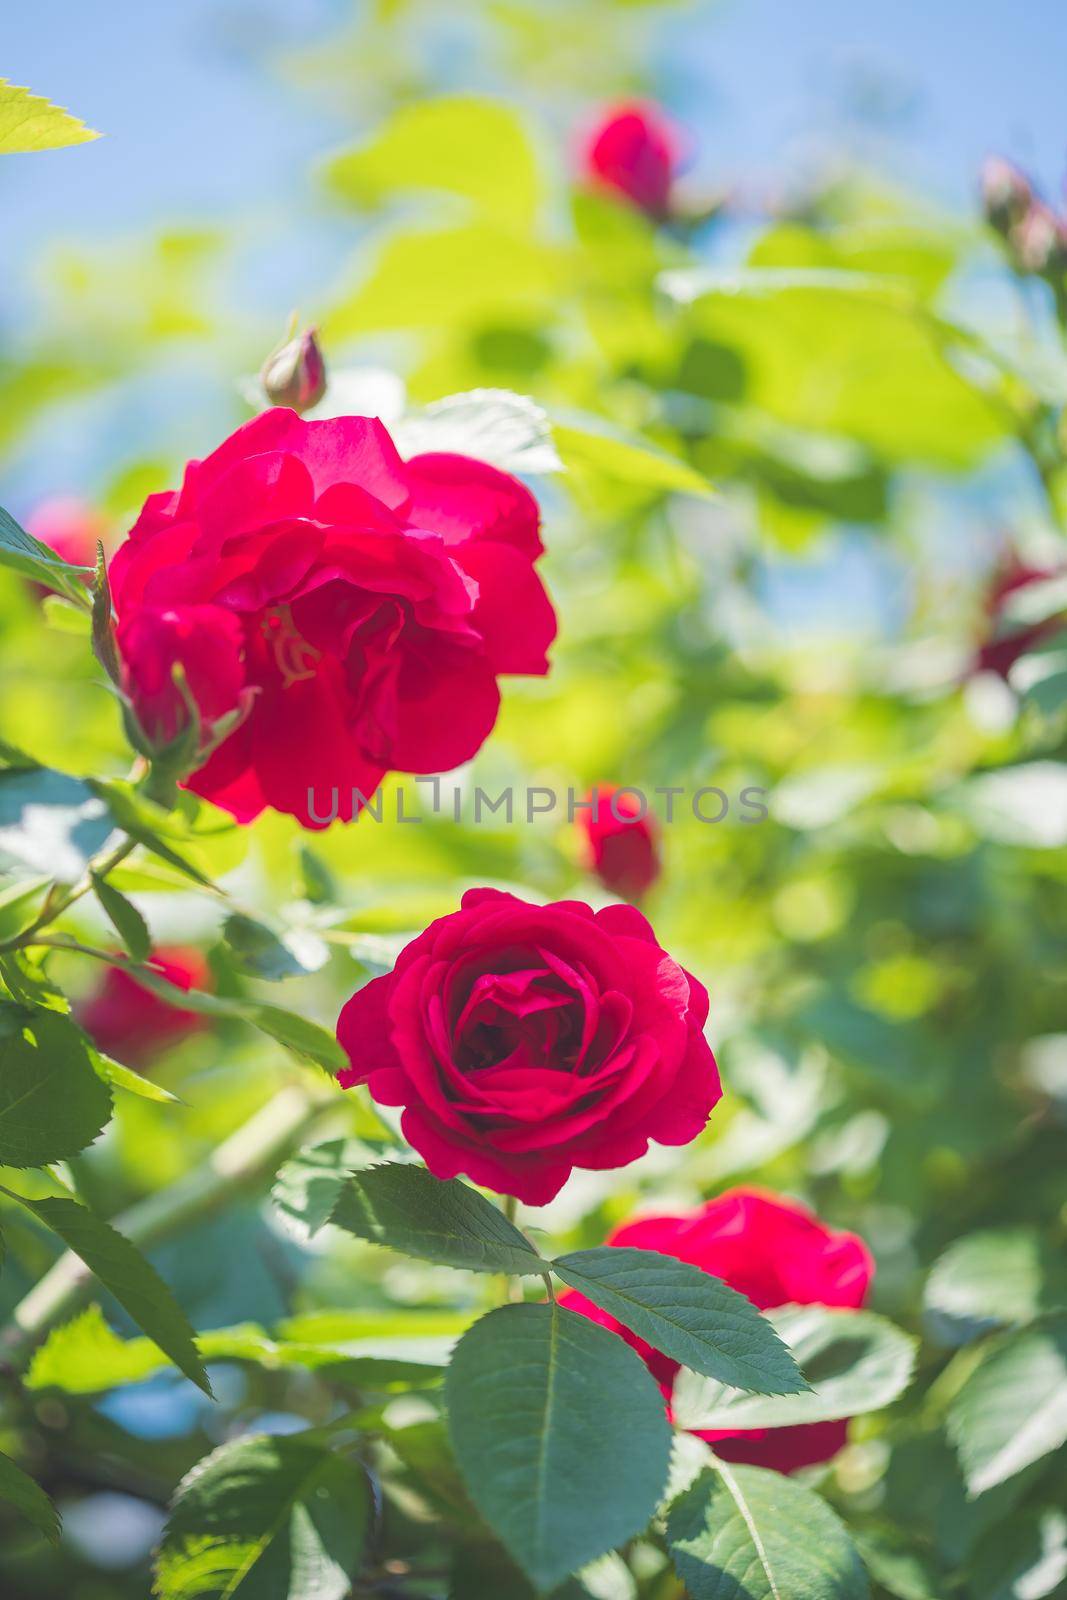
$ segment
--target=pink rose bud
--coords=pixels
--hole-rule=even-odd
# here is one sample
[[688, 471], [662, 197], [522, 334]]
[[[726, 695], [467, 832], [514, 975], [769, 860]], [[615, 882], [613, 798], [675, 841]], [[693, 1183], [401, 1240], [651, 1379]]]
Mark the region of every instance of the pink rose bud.
[[[761, 1312], [789, 1305], [816, 1305], [848, 1309], [862, 1308], [874, 1273], [874, 1262], [864, 1242], [853, 1233], [832, 1231], [805, 1207], [762, 1190], [737, 1188], [681, 1215], [657, 1215], [624, 1224], [607, 1237], [607, 1245], [653, 1251], [700, 1268], [746, 1296]], [[846, 1444], [848, 1423], [844, 1419], [779, 1427], [696, 1431], [726, 1461], [757, 1466], [788, 1474], [830, 1460]], [[591, 1318], [621, 1336], [645, 1362], [669, 1405], [679, 1366], [577, 1292], [568, 1290], [560, 1298], [560, 1305]]]
[[987, 220], [994, 229], [1005, 235], [1022, 220], [1034, 199], [1031, 184], [1023, 172], [1012, 163], [999, 156], [989, 156], [983, 164], [980, 181], [983, 209]]
[[325, 395], [327, 382], [325, 362], [313, 328], [287, 341], [270, 355], [261, 370], [261, 380], [270, 403], [276, 406], [286, 406], [301, 414], [317, 404]]
[[1019, 268], [1025, 273], [1041, 276], [1059, 276], [1067, 269], [1067, 225], [1043, 202], [1035, 200], [1021, 220], [1011, 231], [1010, 240]]
[[174, 1003], [166, 1001], [140, 983], [134, 972], [111, 966], [98, 987], [75, 1008], [76, 1019], [98, 1049], [129, 1066], [142, 1067], [163, 1050], [205, 1026], [205, 1018], [181, 1006], [181, 994], [193, 988], [211, 990], [210, 971], [202, 954], [193, 948], [177, 947], [158, 950], [147, 965], [159, 976], [175, 986]]
[[672, 185], [683, 156], [683, 139], [679, 130], [655, 104], [633, 102], [612, 107], [605, 112], [587, 140], [582, 155], [583, 174], [597, 187], [613, 190], [655, 219], [664, 219], [669, 212]]
[[632, 792], [612, 786], [599, 786], [585, 798], [591, 809], [580, 812], [579, 825], [583, 838], [587, 866], [610, 892], [628, 900], [639, 901], [659, 878], [662, 869], [658, 825], [646, 808], [643, 816], [639, 798]]

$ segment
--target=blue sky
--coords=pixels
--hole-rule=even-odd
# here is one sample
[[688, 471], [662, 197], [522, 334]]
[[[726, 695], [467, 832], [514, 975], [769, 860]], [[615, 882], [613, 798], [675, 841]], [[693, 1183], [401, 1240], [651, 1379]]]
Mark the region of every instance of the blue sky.
[[[759, 184], [803, 167], [812, 150], [847, 140], [944, 201], [966, 204], [982, 154], [996, 148], [1030, 164], [1049, 189], [1059, 194], [1067, 162], [1067, 9], [1062, 0], [881, 0], [861, 6], [853, 0], [721, 0], [666, 17], [657, 63], [661, 83], [699, 135], [704, 170], [717, 177]], [[327, 37], [350, 13], [350, 0], [148, 0], [36, 0], [32, 6], [11, 6], [0, 21], [0, 73], [76, 109], [108, 138], [87, 150], [9, 161], [0, 175], [7, 258], [46, 239], [121, 231], [166, 216], [195, 218], [251, 203], [275, 209], [300, 183], [310, 158], [346, 131], [328, 112], [279, 84], [268, 66], [274, 52]]]

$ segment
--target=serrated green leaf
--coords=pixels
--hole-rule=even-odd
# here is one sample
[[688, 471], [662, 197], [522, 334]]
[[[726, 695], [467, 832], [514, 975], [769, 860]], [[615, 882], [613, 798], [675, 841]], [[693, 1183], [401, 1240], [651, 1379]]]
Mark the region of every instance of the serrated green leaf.
[[659, 1389], [638, 1357], [621, 1339], [588, 1319], [552, 1304], [504, 1305], [481, 1319], [460, 1339], [446, 1379], [446, 1402], [453, 1450], [471, 1497], [489, 1525], [539, 1590], [550, 1590], [570, 1574], [642, 1530], [655, 1509], [669, 1470], [670, 1434]]
[[383, 1144], [355, 1139], [334, 1139], [305, 1149], [285, 1163], [278, 1172], [272, 1191], [273, 1202], [296, 1226], [302, 1237], [310, 1238], [328, 1221], [351, 1174], [389, 1155], [399, 1156]]
[[469, 1270], [523, 1275], [546, 1274], [549, 1267], [523, 1235], [493, 1204], [460, 1180], [439, 1180], [421, 1166], [395, 1163], [371, 1167], [351, 1177], [341, 1190], [329, 1221], [364, 1239], [422, 1259]]
[[37, 1166], [75, 1156], [97, 1138], [111, 1116], [111, 1092], [94, 1069], [89, 1049], [78, 1028], [60, 1013], [35, 1007], [31, 1010], [3, 1003], [4, 1028], [0, 1034], [0, 1164], [18, 1168]]
[[664, 1354], [699, 1373], [763, 1394], [792, 1395], [806, 1386], [794, 1360], [770, 1324], [745, 1297], [702, 1269], [655, 1251], [613, 1246], [603, 1246], [562, 1256], [551, 1264], [560, 1278]]
[[152, 1340], [162, 1348], [179, 1369], [210, 1396], [211, 1389], [192, 1330], [172, 1291], [140, 1251], [110, 1224], [76, 1201], [57, 1197], [34, 1199], [22, 1195], [14, 1196], [76, 1254]]
[[[63, 560], [55, 551], [22, 528], [8, 512], [0, 506], [0, 565], [7, 567], [61, 595], [81, 611], [88, 611], [92, 605], [85, 581], [91, 574], [91, 569], [74, 566]], [[0, 79], [0, 153], [3, 153], [4, 85]]]
[[370, 1488], [360, 1463], [335, 1453], [309, 1435], [277, 1437], [254, 1435], [227, 1442], [195, 1466], [180, 1483], [156, 1555], [154, 1592], [159, 1600], [258, 1600], [267, 1595], [292, 1600], [345, 1600], [361, 1562], [371, 1514]]
[[464, 198], [484, 214], [521, 227], [530, 223], [538, 202], [540, 185], [532, 150], [515, 109], [501, 102], [467, 94], [418, 99], [397, 109], [367, 143], [332, 157], [326, 168], [326, 182], [337, 196], [359, 206], [379, 205], [402, 192], [439, 191]]
[[60, 1517], [52, 1501], [34, 1480], [5, 1455], [0, 1454], [0, 1499], [10, 1505], [35, 1527], [51, 1543], [58, 1544], [60, 1532]]
[[392, 428], [394, 440], [405, 458], [428, 452], [460, 453], [483, 461], [512, 474], [535, 475], [562, 471], [563, 466], [552, 441], [551, 423], [545, 410], [528, 397], [497, 389], [479, 389], [446, 397], [408, 415]]
[[34, 152], [75, 145], [97, 139], [99, 134], [87, 127], [80, 118], [23, 87], [16, 86], [0, 78], [0, 154]]
[[1044, 1241], [1036, 1229], [994, 1229], [975, 1233], [955, 1242], [937, 1261], [928, 1276], [924, 1293], [924, 1310], [936, 1333], [944, 1342], [963, 1343], [992, 1328], [1031, 1321], [1042, 1313], [1067, 1304], [1067, 1264]]
[[1056, 1315], [1023, 1330], [991, 1340], [980, 1363], [953, 1399], [947, 1419], [948, 1433], [956, 1449], [970, 1495], [981, 1495], [1067, 1443], [1067, 1315]]
[[767, 1315], [811, 1386], [810, 1392], [779, 1396], [748, 1394], [684, 1370], [678, 1374], [672, 1397], [673, 1416], [678, 1426], [699, 1431], [785, 1427], [843, 1419], [883, 1408], [897, 1398], [909, 1384], [915, 1360], [915, 1341], [883, 1317], [869, 1312], [815, 1306], [782, 1308]]
[[151, 936], [144, 918], [135, 906], [102, 877], [93, 872], [92, 879], [94, 892], [109, 920], [135, 961], [145, 961], [150, 954], [152, 946]]
[[673, 1504], [667, 1519], [667, 1541], [676, 1570], [692, 1600], [867, 1600], [869, 1589], [862, 1561], [838, 1518], [818, 1495], [782, 1474], [763, 1469], [721, 1463], [705, 1473]]

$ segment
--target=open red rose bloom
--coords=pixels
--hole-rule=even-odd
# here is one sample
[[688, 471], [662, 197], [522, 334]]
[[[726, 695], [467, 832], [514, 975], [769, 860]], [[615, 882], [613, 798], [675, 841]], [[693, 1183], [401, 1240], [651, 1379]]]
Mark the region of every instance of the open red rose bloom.
[[537, 502], [519, 481], [483, 463], [454, 454], [427, 454], [403, 462], [381, 422], [359, 416], [308, 422], [279, 407], [251, 420], [203, 461], [189, 463], [181, 490], [152, 496], [110, 567], [125, 688], [147, 731], [169, 736], [183, 717], [182, 700], [169, 671], [178, 662], [206, 723], [250, 701], [251, 711], [187, 784], [244, 822], [271, 806], [315, 827], [336, 814], [348, 820], [389, 770], [434, 774], [473, 757], [493, 727], [499, 708], [498, 674], [545, 674], [556, 618], [533, 565], [541, 551]]
[[[804, 1207], [758, 1190], [739, 1187], [682, 1216], [651, 1216], [622, 1226], [609, 1237], [606, 1244], [656, 1251], [699, 1267], [746, 1296], [761, 1312], [790, 1304], [859, 1309], [865, 1301], [875, 1266], [864, 1241], [849, 1232], [833, 1232]], [[698, 1432], [724, 1460], [789, 1472], [831, 1459], [847, 1441], [847, 1420], [773, 1428]], [[588, 1316], [623, 1337], [642, 1357], [669, 1402], [678, 1366], [575, 1291], [565, 1291], [559, 1303]]]
[[579, 901], [538, 906], [492, 889], [467, 892], [460, 910], [435, 922], [403, 950], [392, 973], [372, 981], [345, 1005], [337, 1033], [353, 1064], [338, 1075], [343, 1088], [365, 1082], [379, 1104], [404, 1107], [402, 1132], [439, 1179], [465, 1174], [479, 1184], [534, 1205], [551, 1201], [575, 1167], [602, 1169], [622, 1166], [645, 1154], [650, 1139], [673, 1146], [687, 1143], [701, 1131], [721, 1092], [715, 1060], [702, 1032], [709, 1008], [706, 990], [659, 947], [647, 921], [629, 905], [594, 911]]

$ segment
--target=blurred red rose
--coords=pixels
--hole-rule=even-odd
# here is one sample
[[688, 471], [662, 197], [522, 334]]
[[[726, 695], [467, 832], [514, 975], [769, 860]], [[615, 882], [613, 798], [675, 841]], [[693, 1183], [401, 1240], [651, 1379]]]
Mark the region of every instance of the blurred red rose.
[[[73, 565], [96, 569], [98, 541], [104, 540], [107, 532], [107, 522], [91, 505], [74, 497], [54, 497], [40, 502], [26, 521], [27, 532], [49, 546], [65, 561]], [[42, 597], [51, 592], [45, 585], [33, 583], [29, 586]], [[91, 583], [92, 574], [86, 572], [85, 583]]]
[[[856, 1309], [864, 1304], [875, 1266], [864, 1241], [849, 1232], [832, 1232], [804, 1207], [766, 1192], [739, 1187], [683, 1216], [653, 1216], [621, 1226], [606, 1240], [608, 1244], [656, 1251], [699, 1267], [726, 1282], [764, 1311], [788, 1304], [815, 1304]], [[725, 1460], [775, 1469], [787, 1473], [830, 1459], [847, 1442], [846, 1420], [778, 1428], [700, 1432]], [[678, 1366], [573, 1290], [565, 1292], [560, 1302], [620, 1334], [641, 1356], [669, 1400]]]
[[585, 175], [596, 185], [620, 193], [652, 217], [661, 219], [668, 214], [672, 184], [683, 154], [683, 141], [679, 131], [656, 104], [633, 102], [617, 105], [606, 110], [586, 142], [582, 158]]
[[[352, 816], [389, 770], [436, 774], [473, 757], [496, 723], [499, 674], [545, 674], [556, 618], [533, 565], [541, 552], [537, 503], [519, 481], [481, 462], [451, 454], [426, 454], [403, 463], [380, 421], [355, 416], [306, 423], [289, 409], [275, 408], [248, 422], [204, 461], [189, 463], [181, 491], [151, 496], [111, 566], [111, 582], [132, 689], [170, 653], [184, 663], [195, 694], [219, 661], [228, 696], [240, 666], [243, 690], [254, 694], [249, 715], [186, 784], [245, 822], [270, 806], [314, 827]], [[172, 637], [152, 656], [149, 633], [167, 613]], [[240, 631], [239, 661], [229, 650], [234, 620]]]
[[180, 992], [192, 989], [211, 989], [210, 971], [202, 953], [189, 947], [160, 948], [146, 964], [176, 988], [174, 1004], [164, 1000], [140, 983], [134, 973], [119, 967], [109, 967], [99, 986], [75, 1008], [77, 1021], [101, 1051], [128, 1065], [141, 1068], [147, 1065], [156, 1054], [206, 1025], [204, 1018], [180, 1005]]
[[535, 1205], [551, 1201], [575, 1167], [601, 1169], [620, 1167], [645, 1154], [650, 1139], [672, 1145], [688, 1143], [702, 1130], [721, 1093], [715, 1060], [703, 1034], [709, 1000], [703, 987], [660, 948], [647, 921], [631, 906], [613, 906], [596, 913], [579, 901], [538, 906], [492, 889], [469, 890], [459, 911], [437, 920], [401, 952], [394, 971], [358, 991], [342, 1010], [337, 1033], [353, 1064], [338, 1075], [343, 1088], [366, 1083], [376, 1102], [403, 1107], [402, 1132], [440, 1179], [465, 1174], [479, 1184]]
[[976, 653], [973, 670], [994, 672], [1006, 680], [1015, 661], [1043, 639], [1056, 633], [1065, 623], [1064, 616], [1053, 616], [1029, 625], [1023, 624], [1010, 632], [1001, 632], [1003, 614], [1009, 597], [1033, 585], [1063, 575], [1063, 569], [1039, 568], [1026, 564], [1014, 553], [1010, 553], [990, 582], [985, 601], [985, 636]]
[[639, 901], [659, 878], [662, 869], [658, 824], [650, 814], [641, 815], [641, 803], [633, 792], [611, 786], [599, 786], [585, 797], [590, 809], [580, 811], [578, 824], [583, 838], [587, 867], [596, 874], [609, 891], [625, 899]]

